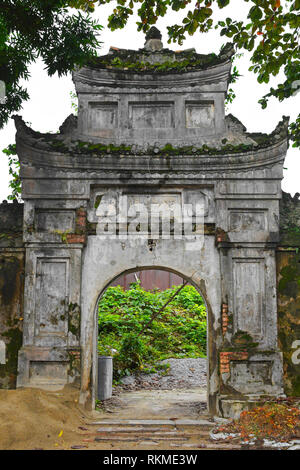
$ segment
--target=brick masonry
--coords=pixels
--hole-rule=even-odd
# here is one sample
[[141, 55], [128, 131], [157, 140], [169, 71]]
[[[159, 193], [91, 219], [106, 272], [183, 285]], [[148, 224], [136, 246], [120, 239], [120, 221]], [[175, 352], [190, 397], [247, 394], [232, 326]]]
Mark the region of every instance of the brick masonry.
[[230, 372], [230, 361], [243, 361], [248, 359], [248, 353], [245, 349], [241, 351], [226, 351], [220, 352], [220, 372], [221, 374]]
[[68, 244], [82, 243], [85, 244], [86, 242], [86, 225], [87, 217], [86, 210], [81, 207], [77, 209], [76, 208], [75, 229], [75, 233], [67, 233], [66, 236], [66, 240]]
[[222, 332], [224, 336], [226, 334], [229, 321], [228, 310], [228, 305], [224, 303], [222, 305], [222, 314], [221, 312], [222, 318]]

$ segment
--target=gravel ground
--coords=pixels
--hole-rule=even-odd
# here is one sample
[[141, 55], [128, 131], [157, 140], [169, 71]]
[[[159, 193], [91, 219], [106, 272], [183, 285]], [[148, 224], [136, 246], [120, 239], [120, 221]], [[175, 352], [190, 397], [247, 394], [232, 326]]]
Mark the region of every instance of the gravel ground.
[[170, 365], [168, 372], [159, 372], [151, 374], [141, 374], [128, 376], [122, 379], [120, 387], [124, 390], [155, 389], [167, 390], [178, 389], [183, 389], [195, 387], [201, 387], [206, 388], [206, 358], [190, 358], [178, 359], [170, 358], [161, 362], [162, 364], [167, 363]]

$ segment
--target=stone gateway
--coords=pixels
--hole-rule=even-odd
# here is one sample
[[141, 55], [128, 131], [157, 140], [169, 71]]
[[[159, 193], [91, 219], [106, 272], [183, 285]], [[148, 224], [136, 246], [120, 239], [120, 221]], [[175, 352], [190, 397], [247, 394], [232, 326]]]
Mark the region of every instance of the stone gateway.
[[[150, 34], [143, 49], [137, 51], [111, 48], [109, 52], [73, 74], [79, 102], [78, 118], [70, 115], [63, 124], [58, 134], [41, 134], [31, 129], [16, 115], [17, 150], [21, 167], [23, 204], [1, 204], [1, 234], [11, 235], [10, 239], [1, 236], [1, 257], [5, 267], [0, 272], [1, 302], [0, 333], [0, 382], [3, 387], [38, 387], [59, 388], [70, 382], [80, 384], [80, 402], [92, 408], [97, 392], [97, 305], [99, 297], [108, 285], [121, 274], [149, 268], [165, 269], [180, 275], [196, 287], [206, 301], [208, 320], [208, 406], [211, 414], [225, 417], [238, 415], [241, 410], [260, 400], [299, 392], [299, 366], [291, 364], [291, 349], [288, 330], [295, 332], [293, 324], [298, 326], [298, 337], [291, 337], [291, 343], [299, 339], [298, 233], [290, 226], [299, 227], [299, 201], [288, 196], [282, 201], [281, 183], [287, 146], [287, 118], [283, 118], [272, 134], [248, 133], [242, 123], [232, 115], [225, 116], [224, 103], [230, 79], [232, 49], [226, 45], [219, 54], [200, 55], [193, 50], [175, 52], [163, 47], [159, 35]], [[143, 236], [126, 236], [127, 226], [119, 221], [114, 238], [99, 233], [99, 214], [104, 206], [118, 208], [123, 198], [145, 207], [164, 202], [168, 207], [201, 204], [203, 208], [203, 223], [198, 225], [194, 214], [191, 237], [152, 235], [145, 224]], [[202, 237], [198, 245], [192, 242], [201, 231]], [[286, 317], [286, 300], [290, 306], [290, 317]], [[287, 267], [294, 263], [295, 267], [291, 275]], [[295, 235], [292, 241], [282, 232]], [[129, 214], [132, 227], [136, 216]], [[11, 224], [12, 210], [16, 213]]]

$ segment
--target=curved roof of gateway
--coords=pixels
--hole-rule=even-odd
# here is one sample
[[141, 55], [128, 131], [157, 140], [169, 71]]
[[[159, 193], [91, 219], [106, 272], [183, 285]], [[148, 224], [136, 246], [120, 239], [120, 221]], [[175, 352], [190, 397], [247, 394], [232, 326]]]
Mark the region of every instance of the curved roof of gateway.
[[138, 50], [122, 49], [114, 47], [110, 47], [109, 53], [105, 55], [97, 57], [89, 63], [87, 67], [94, 69], [105, 69], [109, 70], [146, 73], [152, 72], [157, 73], [179, 73], [196, 70], [203, 70], [229, 61], [234, 53], [231, 43], [227, 43], [221, 50], [219, 54], [211, 53], [206, 55], [197, 53], [194, 49], [179, 50], [175, 51], [165, 48], [154, 51], [143, 48]]
[[76, 131], [77, 119], [74, 115], [70, 115], [60, 127], [60, 132], [56, 133], [42, 133], [35, 131], [26, 125], [20, 116], [14, 116], [17, 132], [17, 141], [26, 143], [27, 146], [49, 152], [54, 153], [77, 155], [88, 155], [99, 156], [108, 154], [137, 155], [159, 155], [163, 156], [182, 155], [223, 155], [247, 153], [278, 145], [288, 140], [288, 126], [289, 118], [284, 116], [271, 134], [261, 133], [248, 133], [246, 129], [239, 120], [231, 114], [225, 117], [228, 133], [219, 141], [215, 140], [214, 146], [204, 145], [200, 147], [195, 146], [175, 147], [169, 144], [162, 148], [158, 148], [151, 146], [144, 150], [136, 149], [135, 146], [123, 144], [119, 145], [86, 142], [76, 139]]
[[198, 155], [225, 155], [247, 153], [266, 148], [275, 147], [287, 140], [288, 118], [284, 117], [271, 134], [259, 133], [249, 133], [241, 122], [231, 114], [224, 116], [224, 101], [230, 76], [231, 58], [234, 52], [231, 44], [224, 45], [219, 54], [197, 54], [194, 49], [179, 51], [172, 51], [163, 47], [160, 32], [153, 26], [147, 34], [144, 48], [135, 51], [115, 48], [110, 49], [109, 54], [96, 58], [86, 66], [74, 72], [73, 76], [76, 86], [79, 102], [78, 118], [71, 114], [60, 127], [60, 132], [55, 134], [43, 134], [28, 128], [19, 116], [15, 117], [19, 147], [21, 143], [36, 150], [62, 154], [99, 156], [108, 154], [161, 156]]
[[108, 54], [96, 57], [83, 67], [73, 72], [73, 79], [77, 87], [77, 82], [83, 82], [94, 86], [103, 84], [116, 86], [119, 81], [129, 87], [140, 86], [153, 86], [158, 87], [171, 85], [170, 81], [176, 81], [176, 77], [180, 75], [180, 85], [184, 87], [199, 84], [199, 78], [205, 83], [218, 82], [226, 82], [225, 90], [229, 82], [231, 63], [231, 59], [235, 52], [232, 43], [228, 43], [222, 47], [219, 53], [199, 54], [194, 48], [175, 51], [164, 47], [161, 38], [161, 33], [153, 26], [147, 34], [144, 48], [137, 50], [110, 47]]

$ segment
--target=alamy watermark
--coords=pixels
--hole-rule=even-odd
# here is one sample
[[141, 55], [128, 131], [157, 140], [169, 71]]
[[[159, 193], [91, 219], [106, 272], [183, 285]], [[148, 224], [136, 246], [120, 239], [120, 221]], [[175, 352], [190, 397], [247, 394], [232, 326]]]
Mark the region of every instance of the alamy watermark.
[[200, 200], [194, 203], [183, 204], [173, 201], [157, 203], [145, 203], [142, 198], [133, 202], [126, 195], [122, 195], [118, 199], [112, 198], [102, 201], [96, 210], [97, 222], [96, 234], [103, 238], [126, 240], [135, 238], [153, 240], [162, 239], [167, 240], [172, 238], [178, 240], [184, 239], [187, 242], [186, 249], [191, 250], [197, 249], [202, 246], [203, 242], [204, 228], [204, 213], [205, 205], [204, 200]]
[[292, 353], [291, 359], [293, 364], [298, 365], [300, 364], [300, 340], [295, 340], [292, 344], [291, 348], [296, 350]]

